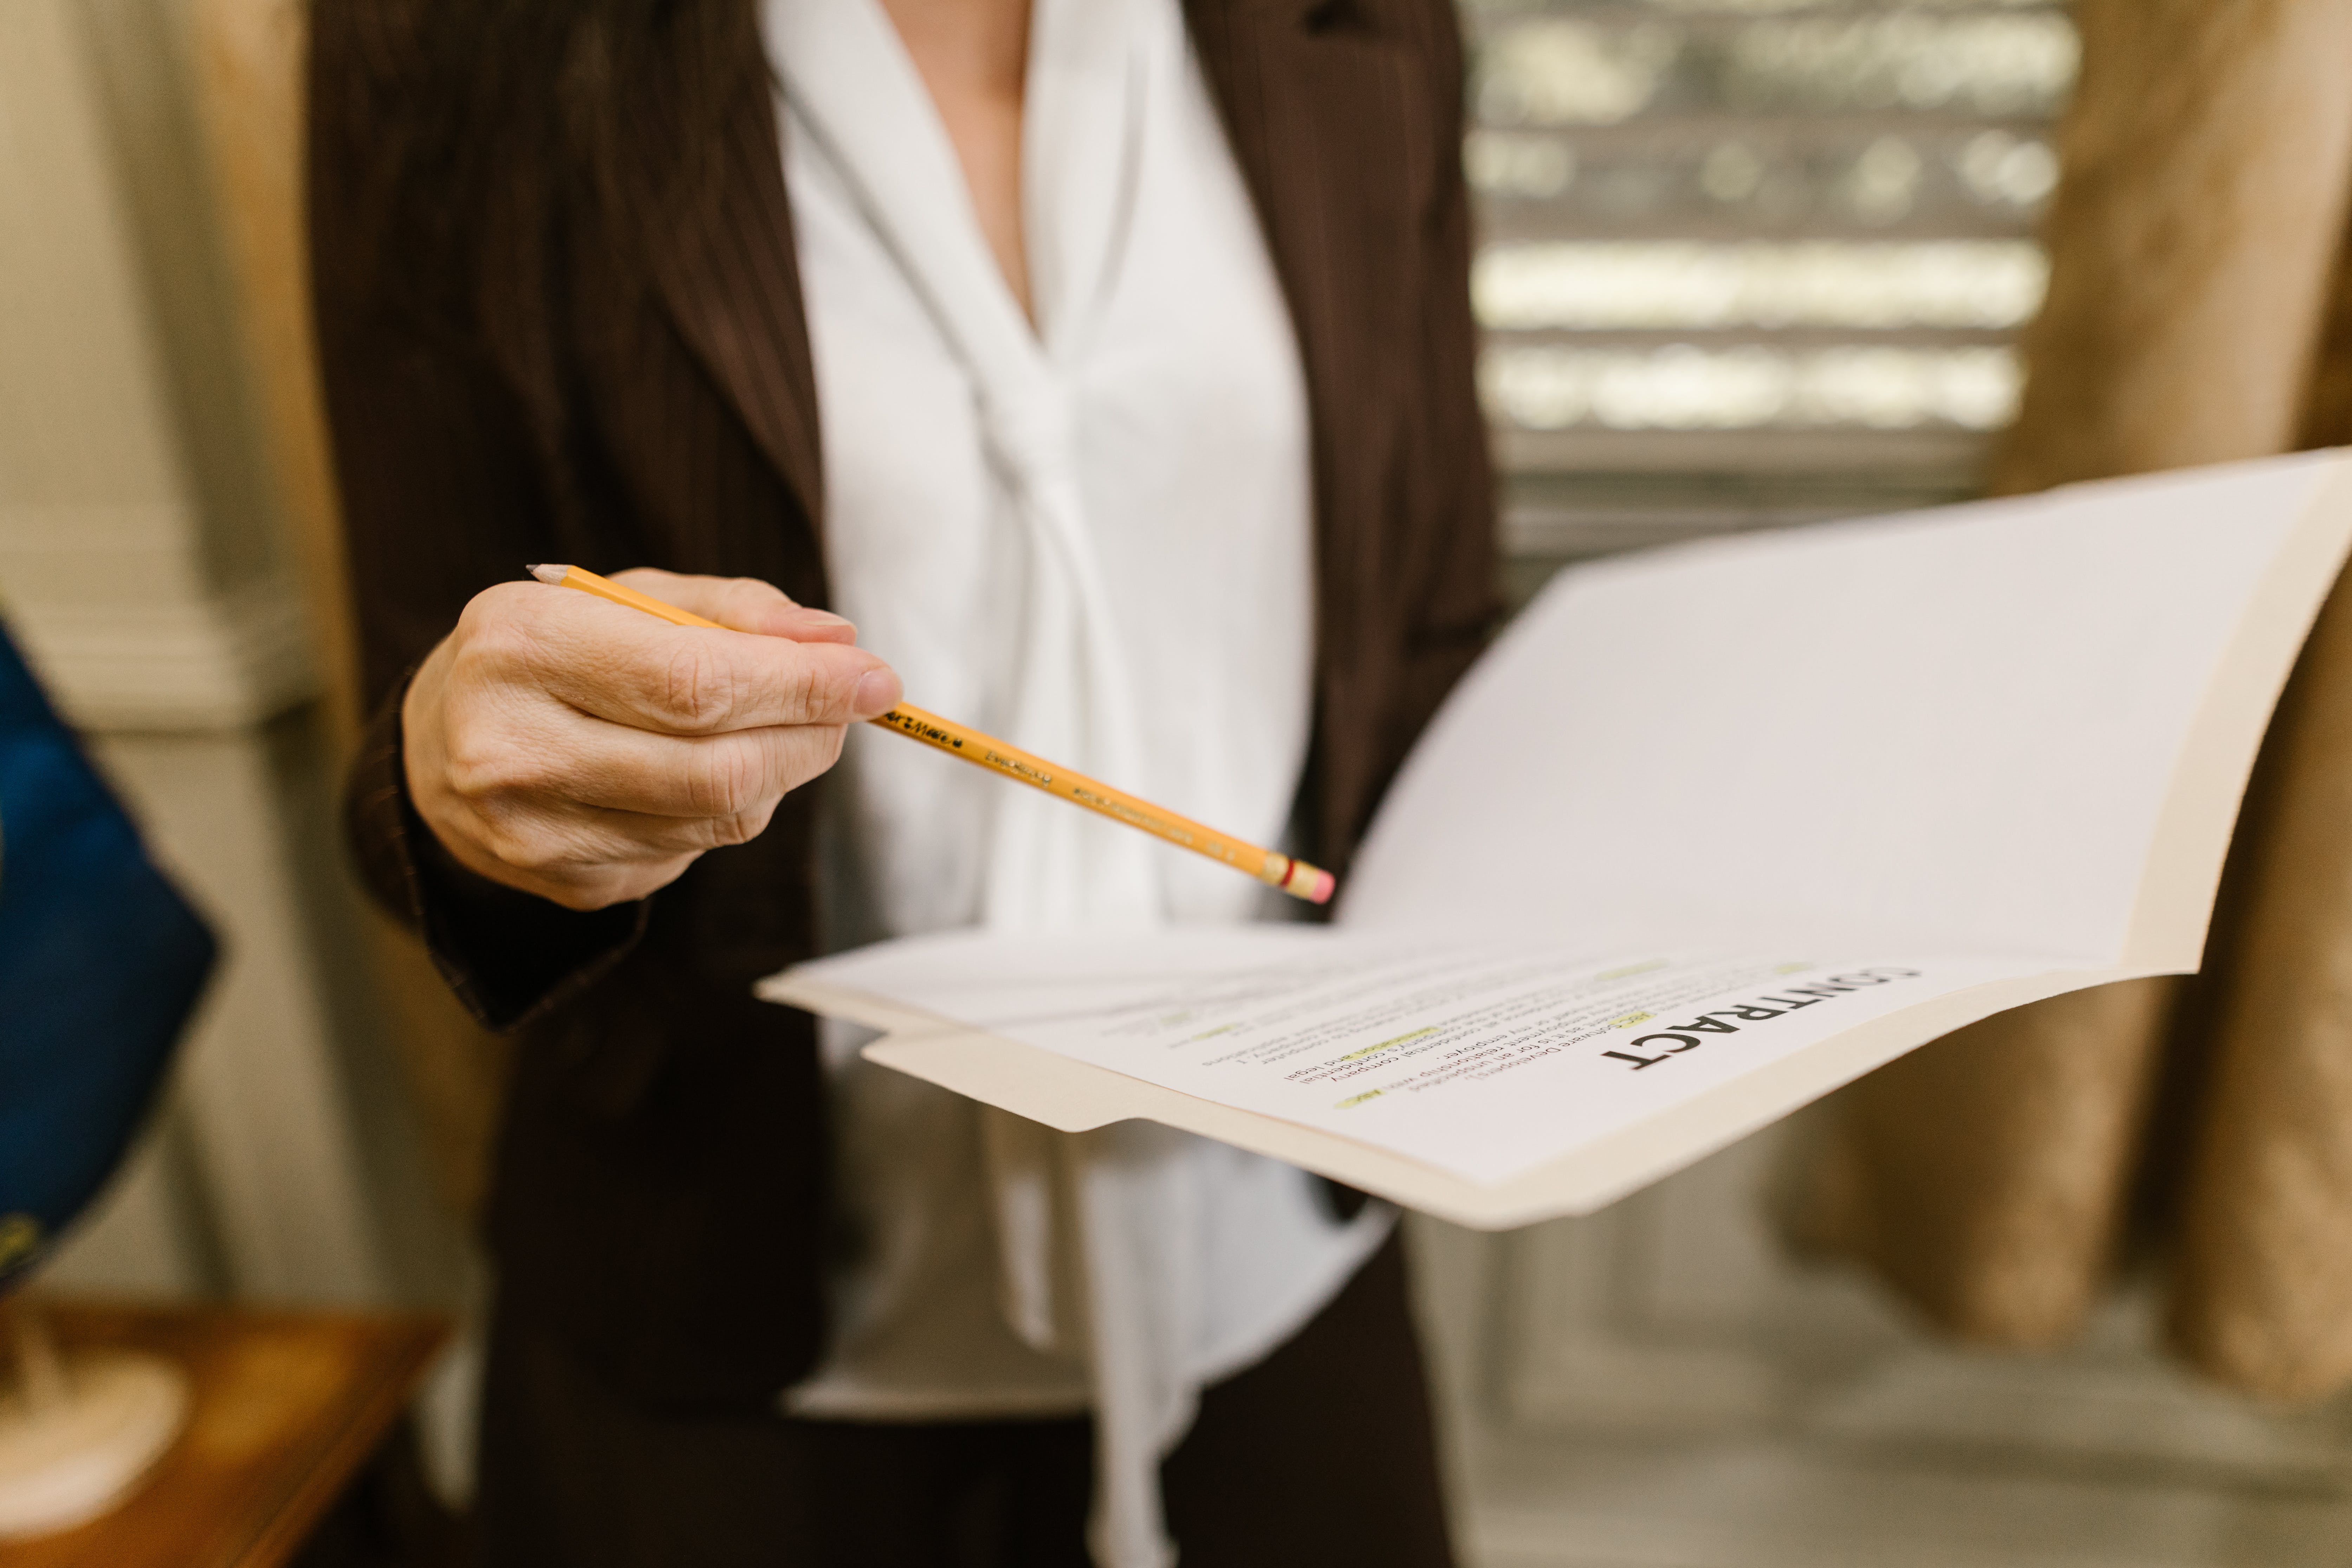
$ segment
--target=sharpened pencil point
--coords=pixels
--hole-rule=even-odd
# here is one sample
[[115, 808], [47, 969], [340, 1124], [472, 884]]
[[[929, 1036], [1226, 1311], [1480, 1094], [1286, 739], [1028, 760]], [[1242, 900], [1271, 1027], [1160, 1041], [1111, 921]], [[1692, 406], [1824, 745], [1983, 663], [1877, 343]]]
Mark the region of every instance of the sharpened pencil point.
[[541, 583], [552, 585], [560, 585], [569, 570], [568, 564], [531, 564], [526, 567], [530, 575]]

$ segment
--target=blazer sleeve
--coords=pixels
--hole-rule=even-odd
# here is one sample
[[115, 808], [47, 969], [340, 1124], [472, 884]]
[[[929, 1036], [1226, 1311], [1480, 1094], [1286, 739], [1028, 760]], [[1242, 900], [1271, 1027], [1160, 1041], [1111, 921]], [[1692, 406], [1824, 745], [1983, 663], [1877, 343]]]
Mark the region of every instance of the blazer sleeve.
[[373, 158], [403, 133], [396, 5], [379, 0], [329, 0], [314, 7], [310, 61], [309, 184], [311, 271], [323, 395], [340, 488], [368, 720], [344, 803], [351, 842], [372, 891], [423, 940], [457, 996], [488, 1026], [509, 1029], [577, 992], [623, 956], [643, 933], [644, 901], [583, 914], [475, 876], [448, 854], [416, 814], [405, 786], [400, 711], [411, 676], [476, 592], [559, 553], [540, 434], [528, 402], [470, 321], [468, 279], [434, 277], [404, 253], [403, 215], [386, 210]]
[[1436, 525], [1425, 540], [1424, 587], [1407, 630], [1405, 704], [1417, 731], [1477, 657], [1501, 618], [1496, 540], [1496, 504], [1487, 431], [1476, 391], [1475, 366], [1478, 335], [1471, 307], [1472, 222], [1462, 151], [1465, 128], [1464, 59], [1456, 12], [1451, 0], [1419, 0], [1428, 79], [1434, 182], [1425, 224], [1427, 299], [1423, 311], [1426, 458], [1422, 469], [1430, 490], [1423, 503]]

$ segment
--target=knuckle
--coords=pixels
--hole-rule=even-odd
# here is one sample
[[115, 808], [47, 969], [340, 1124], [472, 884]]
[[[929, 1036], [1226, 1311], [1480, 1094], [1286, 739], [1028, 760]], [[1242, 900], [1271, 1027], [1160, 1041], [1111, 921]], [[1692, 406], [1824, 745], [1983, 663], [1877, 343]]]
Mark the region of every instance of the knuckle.
[[704, 748], [697, 753], [688, 785], [689, 801], [698, 811], [711, 817], [730, 816], [756, 808], [764, 789], [766, 768], [756, 748], [749, 745], [721, 744]]
[[489, 849], [506, 865], [537, 877], [551, 879], [572, 868], [577, 861], [572, 847], [562, 837], [545, 830], [543, 826], [509, 819], [493, 820], [488, 834]]
[[527, 628], [509, 617], [488, 616], [470, 623], [462, 619], [452, 658], [452, 678], [460, 685], [488, 684], [507, 680], [530, 661], [534, 641]]
[[824, 721], [830, 704], [831, 691], [822, 660], [804, 656], [793, 660], [789, 680], [790, 710], [795, 721], [802, 724], [816, 724]]
[[797, 602], [774, 584], [757, 579], [736, 579], [730, 585], [728, 603], [731, 617], [746, 626], [773, 630], [780, 618], [797, 606]]
[[530, 788], [535, 783], [539, 765], [527, 750], [509, 743], [505, 738], [475, 722], [461, 721], [451, 725], [446, 736], [444, 772], [450, 789], [460, 797], [478, 804], [499, 800]]
[[846, 727], [837, 724], [812, 724], [801, 728], [793, 733], [782, 770], [785, 791], [804, 787], [835, 766], [843, 752]]
[[664, 670], [661, 700], [665, 712], [685, 729], [706, 731], [724, 729], [737, 706], [735, 685], [724, 662], [704, 637], [687, 637], [670, 657]]
[[766, 826], [770, 813], [763, 808], [730, 814], [709, 819], [707, 831], [710, 847], [726, 847], [739, 846], [756, 838]]
[[493, 641], [516, 636], [536, 615], [541, 605], [521, 584], [497, 584], [472, 596], [459, 615], [458, 629], [468, 642]]
[[507, 621], [506, 602], [499, 588], [492, 588], [475, 595], [463, 607], [459, 615], [456, 630], [469, 644], [496, 634]]
[[507, 762], [495, 752], [470, 748], [462, 740], [452, 738], [445, 766], [446, 780], [451, 791], [461, 798], [477, 805], [503, 797], [513, 786]]

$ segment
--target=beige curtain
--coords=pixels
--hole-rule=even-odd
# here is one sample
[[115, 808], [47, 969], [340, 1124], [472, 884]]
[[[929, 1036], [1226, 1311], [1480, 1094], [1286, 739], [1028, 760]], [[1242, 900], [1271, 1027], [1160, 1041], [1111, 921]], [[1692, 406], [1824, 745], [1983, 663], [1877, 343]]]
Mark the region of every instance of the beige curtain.
[[[2338, 590], [2305, 652], [2266, 743], [2232, 851], [2204, 973], [2193, 981], [2138, 982], [2053, 1000], [1985, 1021], [1893, 1064], [1842, 1095], [1799, 1222], [1804, 1239], [1859, 1258], [1957, 1336], [2025, 1347], [2059, 1342], [2082, 1322], [2135, 1226], [2162, 1247], [2174, 1348], [2223, 1382], [2271, 1397], [2312, 1397], [2352, 1382], [2352, 592]], [[2344, 266], [2347, 195], [2352, 193], [2352, 0], [2079, 0], [2084, 69], [2060, 146], [2063, 177], [2046, 230], [2053, 264], [2047, 305], [2023, 342], [2031, 377], [2020, 421], [1997, 462], [1993, 488], [2004, 491], [2352, 441], [2352, 276]]]

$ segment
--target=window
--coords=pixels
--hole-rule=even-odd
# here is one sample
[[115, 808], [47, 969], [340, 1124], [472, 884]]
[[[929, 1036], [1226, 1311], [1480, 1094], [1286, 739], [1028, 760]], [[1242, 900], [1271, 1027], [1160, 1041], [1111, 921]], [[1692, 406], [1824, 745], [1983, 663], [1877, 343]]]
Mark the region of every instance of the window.
[[2046, 266], [2032, 232], [2058, 177], [2051, 125], [2074, 80], [2078, 46], [2065, 6], [2044, 0], [1463, 0], [1473, 124], [1464, 153], [1482, 222], [1473, 294], [1486, 337], [1479, 377], [1506, 479], [1506, 546], [1521, 592], [1563, 559], [1692, 534], [1933, 503], [1967, 494], [1978, 482], [1991, 437], [2013, 416], [2021, 376], [2011, 340], [2042, 300]]

